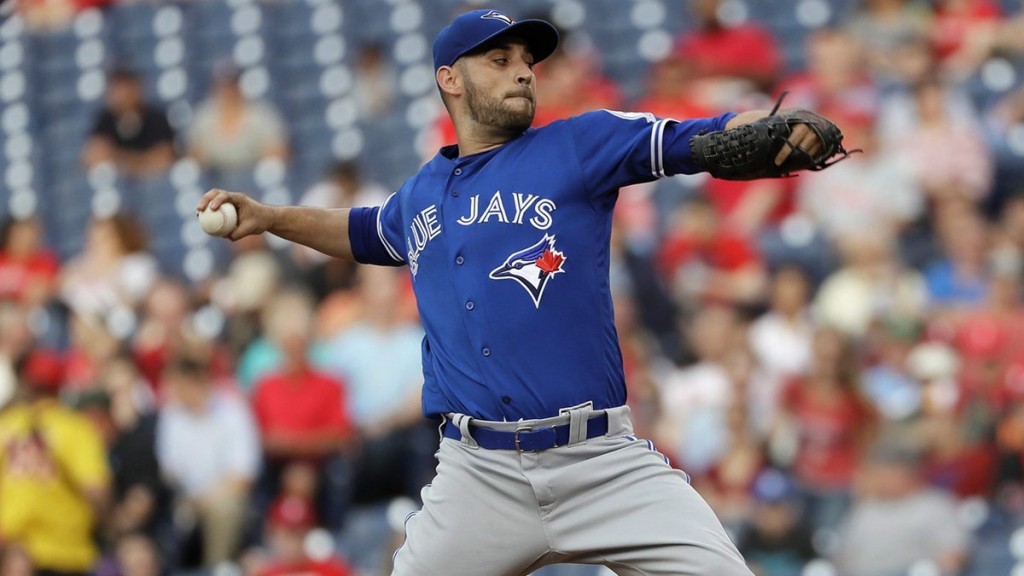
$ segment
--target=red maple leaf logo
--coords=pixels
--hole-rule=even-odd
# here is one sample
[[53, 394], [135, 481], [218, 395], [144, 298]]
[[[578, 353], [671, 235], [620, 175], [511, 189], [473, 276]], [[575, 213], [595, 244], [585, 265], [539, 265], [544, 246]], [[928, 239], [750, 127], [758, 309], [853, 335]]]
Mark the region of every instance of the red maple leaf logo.
[[543, 271], [550, 274], [561, 271], [561, 267], [564, 260], [562, 253], [552, 251], [549, 249], [544, 252], [542, 256], [535, 261], [536, 265]]

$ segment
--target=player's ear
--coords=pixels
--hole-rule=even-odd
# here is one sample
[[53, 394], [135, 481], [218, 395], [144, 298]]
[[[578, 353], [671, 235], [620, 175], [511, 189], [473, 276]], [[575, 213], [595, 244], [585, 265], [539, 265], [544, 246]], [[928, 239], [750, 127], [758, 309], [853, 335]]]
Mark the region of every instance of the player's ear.
[[462, 85], [460, 75], [456, 68], [449, 66], [440, 66], [435, 73], [437, 83], [443, 93], [455, 96], [461, 95], [462, 89]]

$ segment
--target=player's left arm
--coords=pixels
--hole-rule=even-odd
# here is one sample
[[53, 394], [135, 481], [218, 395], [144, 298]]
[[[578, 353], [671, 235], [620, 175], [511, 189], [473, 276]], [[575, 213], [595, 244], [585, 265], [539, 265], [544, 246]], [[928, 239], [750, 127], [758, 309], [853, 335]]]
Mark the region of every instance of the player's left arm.
[[692, 163], [717, 178], [733, 180], [748, 180], [791, 176], [795, 172], [806, 170], [822, 170], [858, 151], [848, 151], [842, 146], [843, 134], [831, 120], [809, 110], [801, 109], [779, 110], [784, 93], [771, 111], [750, 111], [734, 115], [721, 130], [703, 131], [688, 138], [688, 146]]

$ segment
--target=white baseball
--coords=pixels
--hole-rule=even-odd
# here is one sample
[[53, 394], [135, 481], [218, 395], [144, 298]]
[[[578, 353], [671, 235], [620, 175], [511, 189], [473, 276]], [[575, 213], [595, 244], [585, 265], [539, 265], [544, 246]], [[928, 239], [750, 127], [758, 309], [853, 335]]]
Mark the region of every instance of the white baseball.
[[227, 236], [233, 232], [237, 225], [238, 216], [236, 207], [230, 203], [223, 203], [217, 210], [213, 210], [208, 206], [203, 211], [196, 213], [202, 230], [208, 234], [222, 237]]

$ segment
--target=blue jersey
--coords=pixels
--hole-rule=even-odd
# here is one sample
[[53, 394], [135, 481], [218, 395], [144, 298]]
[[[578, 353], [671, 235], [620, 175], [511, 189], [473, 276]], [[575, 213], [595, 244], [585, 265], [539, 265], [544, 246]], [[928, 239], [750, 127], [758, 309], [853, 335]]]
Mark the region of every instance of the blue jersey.
[[699, 132], [721, 130], [733, 115], [679, 122], [642, 114], [601, 110], [533, 129], [495, 149], [460, 158], [456, 146], [446, 147], [380, 207], [355, 209], [350, 214], [350, 239], [357, 262], [408, 266], [426, 335], [422, 345], [424, 414], [456, 412], [487, 420], [515, 420], [554, 416], [561, 408], [592, 401], [598, 410], [625, 404], [625, 384], [609, 285], [609, 260], [612, 213], [619, 187], [699, 170], [691, 161], [688, 139]]

